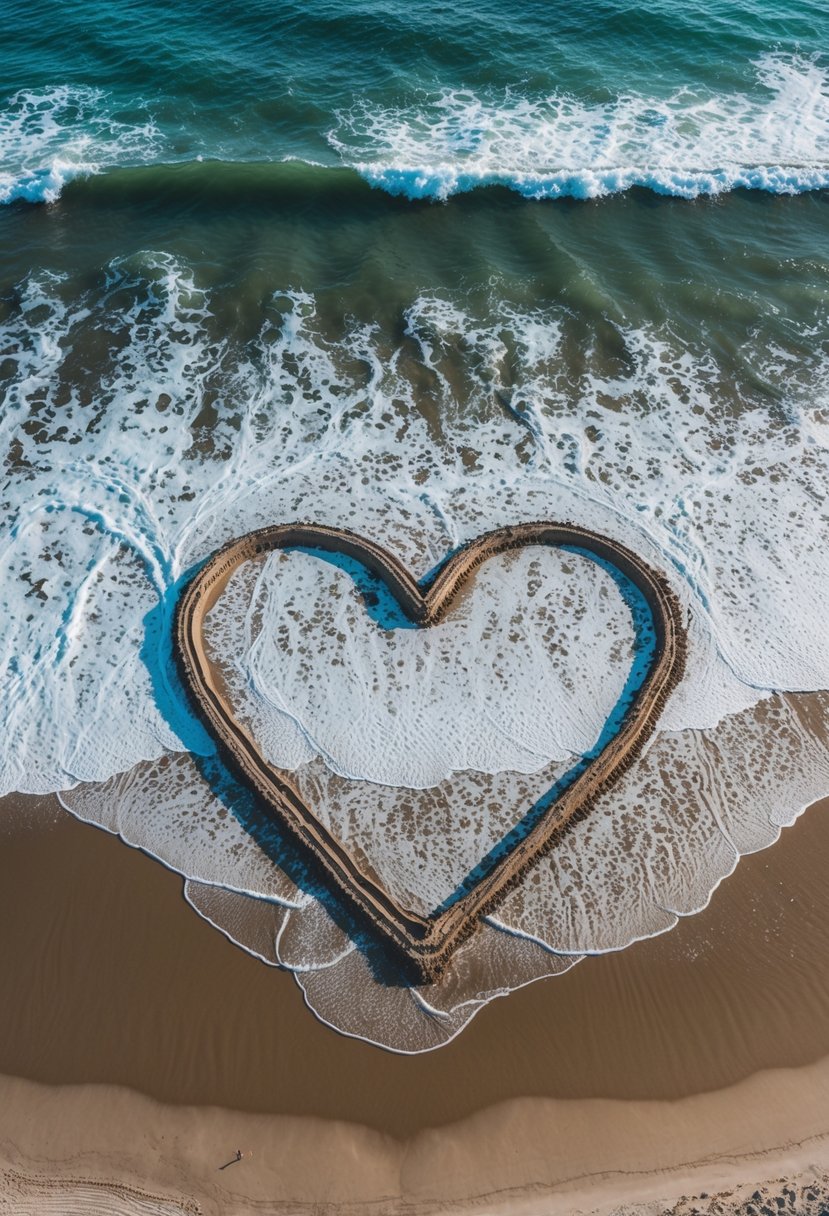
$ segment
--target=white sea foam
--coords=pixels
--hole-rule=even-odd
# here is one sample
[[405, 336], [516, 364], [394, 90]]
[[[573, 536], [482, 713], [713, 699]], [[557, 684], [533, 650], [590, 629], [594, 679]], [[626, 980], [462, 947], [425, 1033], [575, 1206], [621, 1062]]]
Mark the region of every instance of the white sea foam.
[[[807, 334], [813, 355], [792, 374], [792, 353], [762, 341], [751, 348], [752, 382], [664, 330], [614, 326], [625, 359], [611, 377], [597, 352], [585, 347], [575, 383], [563, 337], [566, 316], [560, 311], [471, 315], [448, 298], [423, 297], [410, 306], [403, 340], [355, 322], [332, 334], [305, 293], [277, 293], [256, 341], [238, 339], [213, 317], [213, 300], [187, 267], [166, 254], [144, 253], [112, 263], [102, 281], [68, 303], [61, 279], [33, 274], [6, 303], [0, 338], [0, 441], [10, 461], [3, 502], [0, 712], [6, 725], [3, 789], [60, 790], [77, 814], [119, 833], [192, 879], [191, 901], [247, 948], [293, 969], [322, 1018], [402, 1050], [423, 1050], [451, 1038], [487, 997], [561, 968], [583, 952], [617, 948], [701, 906], [742, 852], [763, 846], [829, 783], [822, 729], [826, 704], [813, 698], [811, 721], [770, 691], [829, 688], [829, 653], [825, 647], [827, 442], [823, 331]], [[690, 615], [691, 666], [645, 760], [571, 837], [554, 866], [538, 866], [441, 987], [424, 993], [370, 984], [371, 958], [346, 946], [307, 876], [294, 872], [274, 832], [218, 779], [211, 746], [177, 690], [168, 647], [179, 578], [227, 538], [268, 522], [302, 518], [351, 526], [396, 551], [419, 576], [480, 528], [536, 518], [572, 519], [618, 538], [667, 571]], [[596, 566], [529, 553], [482, 571], [442, 635], [382, 628], [365, 618], [347, 574], [304, 554], [276, 558], [231, 586], [216, 638], [225, 638], [249, 710], [285, 726], [280, 753], [309, 799], [402, 899], [426, 908], [446, 898], [511, 822], [543, 795], [569, 756], [591, 742], [616, 693], [630, 646], [630, 620]], [[498, 687], [498, 621], [485, 637], [493, 608], [525, 615], [511, 681], [480, 732], [469, 703]], [[564, 612], [566, 637], [583, 634], [572, 654], [541, 648], [546, 614], [520, 605], [530, 578]], [[440, 695], [421, 697], [406, 717], [411, 673], [434, 662]], [[106, 320], [108, 343], [93, 377], [73, 356]], [[464, 673], [448, 641], [492, 649], [490, 670]], [[333, 713], [321, 690], [335, 688], [356, 716]], [[451, 985], [490, 966], [479, 991]], [[287, 627], [291, 652], [273, 647], [276, 630]], [[350, 672], [331, 669], [347, 651]], [[363, 778], [349, 786], [334, 770]]]
[[330, 145], [374, 186], [411, 198], [444, 198], [485, 185], [502, 185], [530, 198], [594, 198], [640, 186], [658, 193], [690, 198], [742, 188], [792, 194], [829, 186], [829, 78], [825, 67], [807, 56], [776, 53], [762, 56], [756, 63], [754, 86], [742, 92], [719, 92], [689, 85], [667, 97], [625, 93], [608, 102], [590, 103], [563, 93], [533, 98], [513, 91], [483, 97], [469, 90], [448, 89], [395, 109], [362, 102], [339, 114], [337, 124], [328, 134]]
[[[230, 536], [273, 519], [309, 518], [355, 527], [389, 545], [421, 575], [466, 536], [522, 518], [561, 518], [586, 523], [625, 541], [668, 570], [692, 617], [691, 672], [665, 723], [672, 728], [710, 726], [774, 689], [809, 690], [829, 686], [829, 655], [821, 642], [827, 452], [820, 430], [822, 374], [790, 389], [785, 411], [747, 403], [735, 410], [734, 391], [709, 358], [672, 348], [670, 335], [620, 329], [631, 370], [613, 381], [597, 371], [584, 377], [575, 409], [559, 356], [557, 317], [502, 315], [491, 323], [473, 319], [447, 300], [422, 299], [409, 311], [409, 337], [393, 351], [371, 327], [353, 325], [336, 340], [321, 335], [309, 297], [279, 294], [254, 353], [213, 332], [210, 299], [169, 255], [143, 254], [111, 266], [104, 286], [69, 307], [49, 276], [34, 276], [22, 289], [1, 337], [9, 371], [0, 438], [13, 457], [2, 555], [5, 616], [3, 714], [7, 729], [2, 788], [41, 791], [105, 777], [178, 746], [209, 752], [210, 745], [170, 689], [165, 647], [174, 586], [183, 572]], [[459, 767], [528, 770], [584, 747], [602, 716], [588, 707], [606, 675], [609, 639], [560, 665], [561, 653], [544, 661], [545, 680], [524, 680], [528, 701], [492, 723], [486, 746], [472, 737], [458, 700], [420, 701], [394, 737], [427, 731], [450, 748], [434, 773], [400, 747], [375, 760], [357, 738], [333, 740], [335, 713], [323, 731], [323, 703], [302, 670], [259, 631], [242, 661], [253, 687], [291, 689], [289, 715], [306, 725], [336, 769], [392, 784], [427, 784]], [[426, 662], [434, 641], [413, 630], [381, 645], [354, 607], [348, 632], [351, 661], [369, 688], [382, 664]], [[78, 380], [67, 354], [105, 313], [113, 339], [106, 367], [93, 384]], [[442, 440], [418, 407], [416, 381], [428, 372], [442, 418]], [[557, 670], [559, 711], [530, 730], [534, 700]], [[344, 644], [334, 634], [310, 651], [332, 681], [331, 658]], [[343, 683], [338, 695], [351, 696], [364, 733], [372, 699]], [[453, 359], [466, 369], [464, 408], [446, 371]], [[481, 636], [487, 610], [486, 574], [469, 636]], [[597, 597], [582, 608], [586, 629], [608, 620]], [[514, 352], [509, 389], [500, 378], [506, 329]], [[568, 681], [592, 691], [563, 710]], [[286, 581], [273, 602], [274, 624], [293, 592]], [[205, 416], [203, 397], [218, 393], [215, 415]], [[464, 461], [463, 450], [477, 452], [474, 471]], [[538, 653], [527, 651], [527, 668], [540, 664]]]
[[117, 117], [117, 109], [103, 90], [84, 86], [61, 85], [42, 89], [20, 90], [0, 105], [0, 204], [21, 200], [31, 202], [54, 202], [68, 182], [117, 165], [143, 163], [151, 159], [159, 147], [160, 133], [148, 113], [130, 121]]
[[[593, 198], [639, 188], [688, 199], [742, 188], [784, 194], [829, 188], [829, 75], [823, 61], [802, 54], [768, 53], [753, 64], [753, 81], [742, 90], [720, 91], [690, 84], [667, 96], [622, 92], [611, 101], [592, 103], [568, 94], [531, 95], [512, 89], [494, 95], [449, 88], [390, 108], [366, 101], [339, 112], [325, 137], [332, 152], [373, 186], [404, 197], [441, 199], [481, 187], [499, 185], [529, 198]], [[151, 105], [138, 97], [125, 109], [101, 88], [61, 85], [17, 92], [0, 105], [0, 202], [54, 202], [69, 181], [117, 167], [176, 162], [189, 157], [234, 159], [233, 145], [198, 135], [188, 151], [181, 150], [179, 128], [153, 116]], [[237, 150], [242, 160], [252, 155], [248, 142]], [[293, 152], [273, 156], [274, 164], [292, 158]], [[313, 155], [304, 162], [326, 172]]]
[[[425, 632], [371, 619], [349, 573], [308, 554], [274, 554], [259, 570], [253, 588], [240, 572], [228, 596], [222, 596], [206, 622], [206, 637], [216, 657], [237, 659], [221, 663], [243, 718], [250, 719], [271, 763], [289, 769], [320, 754], [331, 772], [359, 780], [418, 789], [434, 786], [458, 770], [535, 772], [550, 761], [584, 753], [594, 745], [622, 692], [634, 656], [632, 618], [610, 574], [583, 556], [529, 551], [491, 561], [479, 574], [473, 594], [465, 594], [441, 624]], [[330, 646], [322, 682], [320, 646]]]
[[[190, 904], [229, 938], [265, 961], [292, 971], [318, 1017], [339, 1030], [405, 1053], [431, 1050], [451, 1040], [488, 1001], [544, 976], [561, 974], [586, 954], [614, 950], [671, 928], [679, 917], [699, 911], [744, 853], [764, 848], [829, 786], [829, 755], [824, 738], [829, 698], [825, 694], [797, 700], [776, 697], [723, 721], [712, 731], [662, 734], [644, 758], [559, 845], [554, 856], [538, 863], [460, 951], [442, 981], [419, 989], [400, 984], [371, 943], [340, 922], [308, 874], [295, 886], [277, 832], [268, 837], [267, 819], [252, 816], [244, 795], [201, 774], [189, 755], [61, 795], [72, 812], [163, 858], [189, 876], [185, 889]], [[420, 795], [411, 831], [390, 830], [379, 787], [336, 788], [323, 766], [300, 776], [305, 794], [358, 852], [366, 846], [388, 888], [404, 898], [419, 870], [435, 875], [458, 864], [474, 833], [451, 831], [435, 820], [433, 800]], [[505, 817], [527, 805], [550, 781], [547, 773], [530, 776], [501, 774], [487, 779], [470, 773], [455, 779], [446, 806], [454, 816], [485, 820], [488, 805], [506, 803]]]

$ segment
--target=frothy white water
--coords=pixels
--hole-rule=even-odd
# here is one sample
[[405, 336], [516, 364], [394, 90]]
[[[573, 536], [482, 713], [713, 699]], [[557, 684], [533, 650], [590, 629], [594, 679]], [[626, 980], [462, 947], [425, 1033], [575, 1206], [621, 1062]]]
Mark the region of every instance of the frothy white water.
[[139, 164], [151, 160], [160, 146], [160, 134], [149, 114], [129, 121], [118, 117], [116, 108], [103, 90], [85, 86], [62, 85], [41, 89], [21, 90], [0, 104], [0, 204], [18, 201], [54, 202], [68, 182], [122, 164]]
[[[751, 65], [754, 80], [741, 91], [690, 84], [666, 96], [623, 92], [610, 101], [595, 104], [563, 92], [540, 96], [509, 89], [496, 95], [456, 89], [421, 95], [397, 108], [366, 101], [336, 113], [334, 126], [326, 132], [308, 132], [315, 152], [302, 162], [324, 174], [315, 149], [323, 136], [336, 159], [388, 194], [439, 200], [484, 186], [503, 186], [531, 199], [596, 198], [640, 187], [685, 199], [743, 189], [789, 194], [829, 188], [829, 74], [820, 59], [798, 54], [768, 53]], [[59, 84], [45, 88], [20, 91], [0, 102], [0, 202], [55, 202], [68, 182], [111, 169], [201, 159], [257, 160], [256, 141], [245, 140], [236, 147], [224, 137], [190, 131], [185, 149], [179, 120], [155, 118], [151, 104], [138, 96], [125, 108], [99, 87]], [[274, 149], [269, 161], [275, 165], [293, 158], [295, 152]]]
[[785, 194], [829, 187], [829, 75], [814, 59], [798, 55], [766, 54], [757, 61], [754, 87], [744, 92], [719, 92], [690, 85], [666, 97], [624, 93], [610, 102], [591, 104], [565, 93], [532, 98], [511, 91], [497, 97], [480, 96], [469, 90], [447, 90], [394, 110], [363, 103], [342, 114], [328, 136], [331, 146], [373, 185], [408, 198], [444, 198], [485, 185], [502, 185], [530, 198], [593, 198], [638, 187], [687, 198], [745, 188]]
[[248, 572], [243, 567], [209, 615], [204, 629], [210, 655], [219, 661], [235, 703], [273, 764], [290, 769], [319, 755], [334, 774], [413, 790], [434, 786], [458, 770], [534, 772], [550, 762], [590, 750], [623, 691], [633, 659], [633, 621], [609, 572], [582, 556], [535, 550], [490, 560], [441, 624], [425, 631], [400, 626], [399, 620], [372, 619], [350, 573], [307, 553], [277, 554]]
[[[618, 538], [669, 572], [691, 615], [692, 649], [689, 674], [663, 721], [669, 729], [710, 726], [773, 690], [829, 687], [829, 653], [821, 642], [827, 565], [825, 553], [827, 454], [821, 422], [825, 383], [820, 359], [800, 383], [787, 381], [785, 407], [736, 400], [734, 382], [707, 357], [676, 349], [669, 335], [617, 327], [629, 369], [612, 380], [598, 368], [570, 384], [556, 316], [509, 314], [484, 324], [445, 300], [421, 299], [408, 312], [409, 337], [391, 349], [376, 329], [356, 324], [333, 337], [322, 332], [310, 297], [277, 295], [257, 344], [244, 346], [215, 331], [209, 298], [168, 255], [145, 254], [110, 267], [104, 286], [69, 305], [55, 280], [38, 275], [22, 286], [0, 333], [6, 374], [0, 436], [12, 464], [4, 501], [2, 709], [7, 728], [1, 788], [41, 792], [108, 776], [177, 747], [209, 752], [212, 747], [172, 687], [167, 635], [177, 579], [223, 541], [262, 523], [303, 518], [352, 527], [386, 544], [422, 575], [458, 543], [488, 527], [534, 518], [573, 520]], [[372, 762], [359, 740], [375, 707], [381, 738], [390, 728], [382, 703], [360, 692], [360, 727], [339, 737], [336, 768], [396, 784], [423, 784], [459, 766], [532, 768], [527, 756], [516, 764], [515, 737], [542, 762], [583, 746], [602, 714], [578, 698], [529, 728], [542, 689], [579, 682], [598, 691], [607, 670], [610, 635], [576, 654], [527, 652], [547, 675], [525, 680], [504, 721], [492, 716], [485, 737], [498, 756], [457, 722], [457, 704], [422, 694], [417, 727], [410, 719], [397, 738], [466, 739], [432, 774], [400, 746]], [[271, 698], [292, 685], [293, 719], [341, 732], [306, 670], [272, 645], [273, 632], [257, 630], [242, 658], [244, 675]], [[105, 316], [112, 341], [101, 372], [88, 379], [70, 357]], [[357, 671], [368, 671], [377, 636], [354, 608], [344, 644]], [[415, 632], [393, 646], [410, 648], [409, 662], [425, 661], [424, 639]], [[339, 677], [322, 642], [315, 651], [326, 685]], [[293, 592], [287, 580], [272, 604], [275, 623]], [[595, 596], [587, 630], [608, 619]], [[478, 646], [488, 603], [485, 594], [475, 611]], [[439, 426], [421, 407], [424, 377]], [[771, 352], [765, 375], [776, 377], [779, 354]]]
[[[230, 335], [190, 270], [167, 255], [147, 253], [111, 264], [103, 282], [68, 302], [62, 280], [39, 274], [22, 284], [2, 312], [0, 441], [10, 460], [3, 501], [0, 711], [7, 726], [2, 788], [42, 792], [85, 783], [63, 797], [76, 813], [122, 835], [189, 877], [192, 903], [248, 949], [296, 971], [311, 1003], [327, 1022], [401, 1050], [423, 1050], [447, 1041], [490, 996], [563, 968], [584, 952], [618, 948], [700, 907], [743, 851], [761, 847], [829, 784], [820, 699], [810, 702], [811, 721], [769, 691], [829, 687], [829, 652], [825, 649], [827, 452], [823, 318], [816, 316], [795, 376], [789, 352], [757, 341], [746, 381], [665, 330], [614, 325], [624, 359], [612, 373], [593, 347], [569, 363], [562, 312], [472, 315], [445, 297], [413, 302], [402, 341], [357, 322], [331, 332], [304, 293], [277, 294], [254, 342]], [[668, 572], [690, 615], [690, 670], [646, 758], [503, 906], [439, 988], [417, 993], [377, 976], [378, 961], [333, 919], [323, 897], [244, 796], [223, 786], [207, 739], [176, 687], [169, 650], [171, 614], [181, 576], [225, 540], [261, 524], [302, 518], [352, 527], [397, 552], [419, 576], [481, 528], [539, 518], [572, 520], [616, 537]], [[309, 800], [400, 896], [423, 908], [445, 899], [504, 830], [550, 787], [563, 755], [589, 746], [617, 689], [631, 626], [599, 573], [564, 569], [561, 556], [530, 554], [482, 569], [442, 639], [367, 621], [348, 574], [295, 553], [232, 586], [217, 635], [250, 711], [286, 726], [278, 745]], [[479, 732], [457, 687], [478, 699], [497, 686], [501, 621], [525, 614], [510, 647], [513, 679]], [[419, 663], [436, 665], [416, 713], [395, 721]], [[551, 605], [570, 614], [563, 625], [573, 653], [542, 644]], [[524, 592], [533, 578], [545, 596], [536, 615]], [[476, 653], [466, 682], [454, 642]], [[75, 356], [88, 342], [95, 351], [94, 374]], [[348, 719], [321, 694], [328, 688], [351, 707]], [[479, 649], [491, 656], [489, 671], [475, 670]], [[374, 779], [347, 785], [333, 770]], [[290, 650], [272, 645], [285, 628]], [[384, 695], [365, 693], [369, 674]], [[107, 350], [95, 337], [105, 322]]]

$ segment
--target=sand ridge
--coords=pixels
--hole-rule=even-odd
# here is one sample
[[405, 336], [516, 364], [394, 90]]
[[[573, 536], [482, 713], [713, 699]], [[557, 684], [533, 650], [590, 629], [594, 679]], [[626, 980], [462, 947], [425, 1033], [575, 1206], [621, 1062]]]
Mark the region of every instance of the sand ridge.
[[[363, 921], [367, 921], [423, 983], [439, 977], [454, 951], [538, 858], [554, 847], [567, 827], [586, 814], [597, 798], [634, 760], [651, 734], [669, 695], [684, 673], [687, 639], [681, 603], [665, 577], [627, 547], [587, 529], [567, 524], [533, 521], [488, 532], [455, 551], [431, 578], [419, 584], [397, 558], [376, 543], [347, 530], [306, 523], [277, 525], [253, 531], [221, 548], [190, 580], [177, 606], [174, 625], [174, 649], [182, 680], [231, 768], [250, 786]], [[353, 558], [382, 580], [411, 620], [426, 628], [439, 622], [478, 567], [494, 555], [533, 545], [578, 548], [610, 565], [631, 581], [643, 596], [652, 614], [656, 644], [649, 671], [627, 710], [618, 731], [524, 836], [517, 834], [502, 855], [465, 895], [427, 918], [401, 906], [368, 874], [319, 820], [289, 779], [265, 760], [251, 734], [236, 721], [233, 708], [214, 677], [203, 642], [203, 622], [237, 567], [270, 551], [311, 547]]]

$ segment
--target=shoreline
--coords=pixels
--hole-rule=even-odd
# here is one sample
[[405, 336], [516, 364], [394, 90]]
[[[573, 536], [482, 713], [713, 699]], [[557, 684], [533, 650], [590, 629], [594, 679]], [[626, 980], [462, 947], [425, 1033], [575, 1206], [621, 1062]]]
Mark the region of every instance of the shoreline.
[[[526, 1099], [505, 1103], [438, 1130], [428, 1129], [401, 1141], [356, 1124], [305, 1117], [254, 1115], [211, 1107], [170, 1107], [129, 1090], [108, 1086], [49, 1087], [0, 1076], [0, 1211], [66, 1214], [96, 1211], [90, 1196], [99, 1196], [102, 1211], [115, 1216], [193, 1216], [197, 1213], [248, 1216], [263, 1212], [347, 1216], [376, 1212], [389, 1216], [546, 1216], [643, 1214], [736, 1212], [758, 1191], [768, 1192], [768, 1210], [820, 1215], [829, 1201], [829, 1058], [803, 1069], [766, 1071], [726, 1090], [670, 1102]], [[787, 1187], [819, 1196], [815, 1205], [791, 1207], [782, 1199]], [[242, 1145], [243, 1160], [234, 1160], [236, 1145]]]
[[[664, 1213], [686, 1196], [728, 1192], [782, 1178], [829, 1176], [829, 902], [823, 870], [829, 833], [829, 801], [809, 809], [772, 849], [745, 858], [703, 911], [668, 933], [615, 954], [589, 958], [565, 974], [489, 1004], [454, 1042], [424, 1056], [397, 1056], [338, 1035], [313, 1017], [291, 977], [246, 955], [193, 913], [183, 899], [180, 877], [106, 833], [74, 819], [51, 799], [19, 803], [5, 819], [0, 860], [0, 968], [12, 997], [0, 1006], [0, 1210], [44, 1216], [97, 1210], [84, 1186], [107, 1190], [101, 1211], [126, 1216], [180, 1216], [181, 1211], [245, 1216], [247, 1212], [436, 1214]], [[255, 1156], [217, 1173], [239, 1145]]]

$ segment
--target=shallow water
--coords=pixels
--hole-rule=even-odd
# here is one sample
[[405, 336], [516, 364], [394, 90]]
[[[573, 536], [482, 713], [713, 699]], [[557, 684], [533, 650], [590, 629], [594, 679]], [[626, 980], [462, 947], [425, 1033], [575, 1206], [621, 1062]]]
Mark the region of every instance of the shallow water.
[[[769, 845], [805, 804], [829, 790], [822, 690], [829, 688], [826, 558], [829, 110], [826, 12], [818, 5], [661, 6], [475, 6], [245, 5], [231, 13], [203, 4], [119, 8], [87, 3], [48, 15], [40, 4], [13, 5], [1, 57], [6, 94], [0, 119], [0, 386], [3, 453], [3, 790], [63, 791], [66, 804], [180, 870], [193, 905], [247, 948], [296, 971], [312, 1005], [331, 1024], [402, 1050], [425, 1050], [451, 1038], [492, 994], [570, 966], [582, 953], [619, 948], [700, 908], [742, 853]], [[280, 843], [214, 763], [212, 744], [192, 714], [170, 664], [170, 618], [183, 578], [223, 541], [261, 524], [302, 518], [354, 528], [392, 549], [421, 577], [461, 542], [502, 524], [542, 518], [575, 521], [619, 539], [667, 573], [685, 606], [690, 632], [689, 670], [644, 761], [504, 904], [438, 988], [420, 992], [377, 980], [377, 962], [306, 876], [287, 873]], [[371, 619], [350, 576], [299, 553], [237, 577], [214, 621], [229, 683], [269, 749], [386, 883], [424, 908], [440, 901], [603, 730], [633, 658], [631, 613], [601, 571], [573, 555], [530, 554], [484, 567], [445, 624], [427, 634]]]

